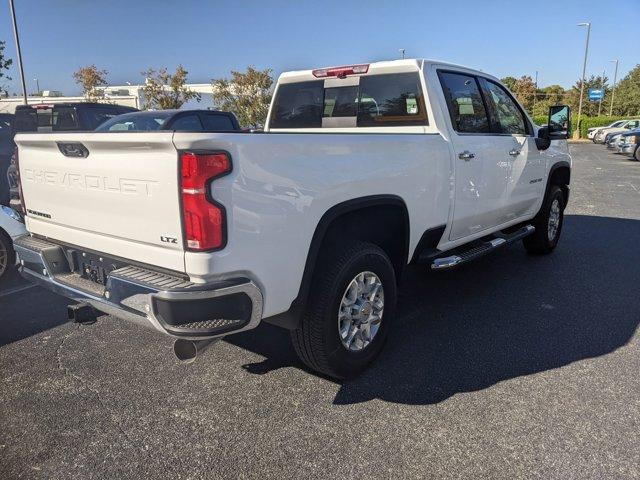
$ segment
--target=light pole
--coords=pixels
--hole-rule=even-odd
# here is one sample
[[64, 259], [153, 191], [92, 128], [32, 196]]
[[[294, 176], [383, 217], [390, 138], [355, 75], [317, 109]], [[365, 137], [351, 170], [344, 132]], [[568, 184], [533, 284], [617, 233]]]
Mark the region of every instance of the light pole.
[[611, 104], [610, 109], [609, 116], [612, 116], [613, 107], [615, 92], [617, 77], [617, 73], [619, 60], [617, 58], [616, 60], [612, 60], [609, 62], [615, 63], [614, 80], [612, 92]]
[[27, 93], [22, 60], [21, 51], [19, 40], [19, 36], [18, 31], [14, 5], [13, 0], [9, 0], [12, 18], [14, 33], [17, 55], [18, 67], [20, 72], [21, 82], [23, 93], [23, 100], [25, 105], [29, 104], [28, 103], [27, 98]]
[[581, 114], [582, 110], [584, 89], [586, 69], [589, 43], [591, 24], [590, 22], [585, 22], [577, 24], [580, 26], [587, 26], [587, 35], [586, 39], [584, 60], [581, 80], [581, 84], [579, 104], [577, 124], [577, 133], [578, 139], [580, 136]]
[[602, 77], [601, 80], [602, 80], [601, 84], [602, 96], [599, 101], [598, 114], [599, 117], [601, 113], [602, 102], [604, 95], [605, 74], [605, 70], [603, 69]]

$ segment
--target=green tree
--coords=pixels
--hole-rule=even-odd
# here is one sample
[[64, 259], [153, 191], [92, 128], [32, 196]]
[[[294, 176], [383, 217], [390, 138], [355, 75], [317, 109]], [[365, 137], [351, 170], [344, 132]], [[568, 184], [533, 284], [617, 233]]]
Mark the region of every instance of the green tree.
[[200, 94], [189, 89], [186, 85], [188, 71], [184, 69], [182, 65], [178, 65], [174, 74], [169, 74], [166, 68], [162, 68], [158, 70], [149, 69], [141, 74], [146, 77], [145, 86], [142, 88], [145, 101], [144, 109], [179, 109], [183, 104], [192, 99], [200, 100]]
[[[602, 103], [602, 114], [608, 113], [605, 106], [608, 105], [607, 100], [609, 97], [609, 89], [607, 83], [608, 79], [605, 77], [591, 75], [585, 82], [582, 110], [582, 116], [597, 116], [599, 106], [599, 102], [590, 101], [588, 97], [588, 89], [602, 89], [604, 80], [605, 97]], [[578, 80], [571, 89], [567, 91], [565, 102], [571, 106], [573, 114], [577, 116], [579, 107], [580, 93], [582, 81]]]
[[6, 58], [4, 50], [5, 50], [5, 41], [0, 41], [0, 93], [4, 94], [8, 93], [4, 84], [3, 79], [12, 80], [6, 73], [9, 69], [12, 64], [12, 59]]
[[502, 77], [501, 82], [513, 93], [515, 93], [515, 89], [517, 81], [516, 77], [508, 76], [503, 78]]
[[517, 99], [526, 110], [532, 111], [534, 100], [534, 96], [536, 92], [536, 87], [533, 81], [532, 77], [524, 75], [519, 79], [517, 79], [512, 90]]
[[273, 84], [272, 69], [258, 70], [252, 66], [248, 66], [245, 73], [236, 71], [231, 72], [232, 77], [230, 80], [222, 78], [212, 80], [213, 96], [214, 105], [219, 109], [234, 112], [242, 126], [249, 127], [257, 127], [265, 124], [272, 93], [271, 88]]
[[551, 85], [538, 90], [535, 107], [533, 110], [533, 115], [537, 117], [540, 116], [547, 116], [549, 107], [553, 105], [563, 104], [565, 101], [565, 89], [559, 85]]
[[[613, 114], [623, 116], [635, 116], [640, 115], [640, 64], [638, 64], [622, 79], [616, 87], [614, 98]], [[606, 112], [608, 115], [610, 103], [610, 97], [609, 101], [603, 104], [603, 111], [605, 111], [604, 105], [607, 106]]]
[[106, 77], [108, 73], [106, 70], [100, 70], [94, 65], [91, 65], [82, 67], [72, 74], [76, 83], [82, 87], [83, 91], [83, 95], [88, 102], [95, 102], [105, 99], [104, 89], [99, 88], [107, 85]]

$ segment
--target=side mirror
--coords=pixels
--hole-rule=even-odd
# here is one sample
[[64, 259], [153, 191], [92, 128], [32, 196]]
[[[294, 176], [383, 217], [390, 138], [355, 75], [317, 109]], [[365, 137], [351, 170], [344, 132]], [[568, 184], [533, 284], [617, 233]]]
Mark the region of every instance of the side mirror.
[[535, 139], [536, 145], [539, 150], [545, 150], [549, 148], [551, 143], [548, 126], [544, 125], [544, 126], [540, 127], [538, 131], [538, 135]]
[[570, 107], [563, 105], [549, 107], [548, 121], [546, 125], [541, 127], [538, 131], [538, 136], [536, 139], [536, 145], [539, 150], [546, 150], [550, 145], [552, 140], [556, 140], [567, 139], [571, 137], [571, 124]]

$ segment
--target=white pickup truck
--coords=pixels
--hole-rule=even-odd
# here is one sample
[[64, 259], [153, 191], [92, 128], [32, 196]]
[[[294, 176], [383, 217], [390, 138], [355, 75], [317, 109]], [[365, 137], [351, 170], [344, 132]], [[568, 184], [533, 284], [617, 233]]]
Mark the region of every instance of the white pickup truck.
[[552, 107], [547, 127], [537, 127], [507, 89], [491, 75], [459, 66], [426, 60], [400, 60], [284, 73], [279, 77], [264, 133], [204, 133], [179, 131], [25, 134], [17, 135], [19, 175], [29, 234], [15, 241], [23, 276], [79, 302], [69, 307], [69, 317], [79, 322], [92, 322], [100, 312], [142, 323], [175, 338], [175, 354], [190, 361], [203, 346], [220, 337], [251, 329], [264, 321], [289, 329], [296, 352], [308, 367], [339, 379], [360, 373], [379, 353], [393, 324], [398, 281], [406, 264], [424, 264], [437, 271], [452, 268], [521, 238], [530, 253], [550, 253], [558, 243], [569, 193], [571, 160], [566, 142], [570, 123], [568, 107]]

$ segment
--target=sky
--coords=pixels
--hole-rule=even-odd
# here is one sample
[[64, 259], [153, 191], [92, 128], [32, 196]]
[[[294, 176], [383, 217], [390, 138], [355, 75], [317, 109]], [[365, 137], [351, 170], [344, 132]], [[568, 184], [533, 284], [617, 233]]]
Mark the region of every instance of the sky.
[[[189, 70], [189, 83], [205, 83], [251, 65], [261, 68], [272, 68], [276, 76], [284, 71], [400, 58], [398, 49], [405, 48], [407, 58], [427, 58], [447, 61], [479, 69], [499, 77], [538, 74], [538, 85], [559, 84], [568, 88], [581, 76], [587, 28], [576, 26], [581, 22], [592, 21], [587, 74], [601, 74], [604, 69], [613, 78], [613, 58], [620, 61], [618, 79], [640, 62], [637, 38], [640, 21], [640, 0], [615, 0], [608, 9], [604, 0], [537, 0], [533, 1], [463, 0], [429, 1], [336, 0], [296, 1], [272, 0], [255, 1], [139, 0], [15, 0], [28, 92], [36, 91], [36, 77], [42, 90], [59, 90], [68, 96], [80, 92], [71, 75], [81, 66], [93, 64], [109, 72], [107, 78], [111, 85], [143, 82], [141, 72], [149, 67], [174, 69], [179, 63]], [[0, 40], [6, 40], [6, 54], [15, 61], [7, 85], [10, 92], [20, 92], [10, 13], [7, 0], [0, 3]]]

